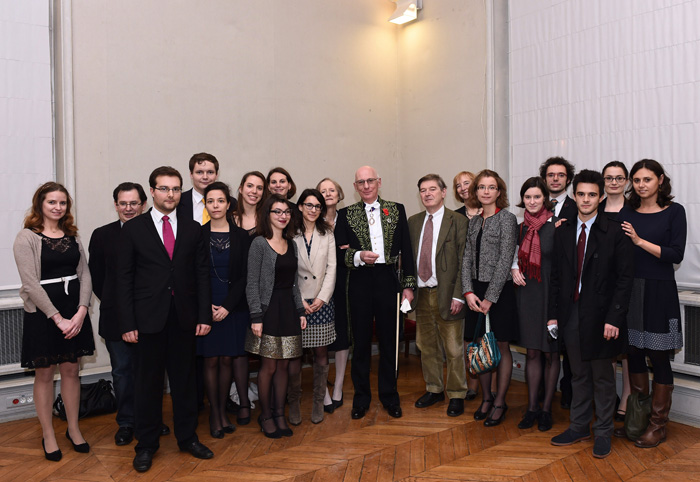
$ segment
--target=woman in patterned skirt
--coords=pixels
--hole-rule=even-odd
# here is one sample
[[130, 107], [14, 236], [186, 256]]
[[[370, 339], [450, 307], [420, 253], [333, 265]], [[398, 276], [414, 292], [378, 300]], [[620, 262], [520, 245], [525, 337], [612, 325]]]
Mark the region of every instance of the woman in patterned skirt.
[[[335, 241], [332, 228], [325, 220], [326, 208], [324, 197], [315, 189], [306, 189], [301, 193], [297, 205], [302, 217], [302, 222], [294, 239], [299, 255], [298, 281], [307, 320], [307, 326], [302, 335], [302, 348], [312, 348], [314, 352], [313, 377], [313, 400], [311, 420], [314, 424], [323, 421], [324, 399], [328, 377], [328, 347], [336, 338], [334, 319], [333, 293], [336, 275], [336, 264]], [[290, 361], [290, 378], [288, 391], [289, 413], [289, 422], [296, 425], [301, 423], [300, 407], [301, 389], [301, 358]]]
[[261, 413], [258, 421], [265, 436], [271, 438], [294, 435], [288, 426], [284, 414], [284, 403], [287, 390], [289, 360], [300, 357], [302, 353], [302, 331], [306, 326], [305, 312], [297, 281], [297, 254], [296, 245], [292, 240], [296, 231], [292, 221], [292, 210], [297, 208], [284, 197], [274, 194], [266, 199], [258, 213], [257, 232], [259, 236], [253, 239], [249, 252], [246, 293], [251, 319], [251, 329], [247, 335], [245, 347], [247, 351], [260, 356], [261, 366], [258, 375], [258, 384]]
[[[687, 226], [686, 215], [683, 206], [672, 201], [671, 180], [656, 160], [644, 159], [635, 163], [630, 172], [633, 187], [629, 192], [629, 204], [620, 211], [618, 219], [622, 221], [622, 227], [635, 246], [635, 278], [628, 316], [629, 351], [628, 356], [631, 391], [649, 394], [649, 384], [646, 358], [650, 358], [654, 371], [651, 415], [646, 432], [635, 442], [636, 446], [644, 448], [654, 447], [666, 440], [666, 427], [671, 404], [671, 396], [674, 386], [670, 358], [673, 351], [683, 346], [679, 298], [674, 273], [674, 266], [683, 260], [686, 242]], [[614, 435], [621, 435], [618, 428]]]
[[78, 424], [80, 395], [79, 365], [80, 357], [93, 354], [95, 346], [88, 310], [92, 289], [91, 279], [84, 251], [71, 212], [72, 201], [65, 187], [55, 182], [46, 182], [33, 195], [31, 211], [24, 220], [24, 229], [17, 235], [13, 248], [15, 258], [21, 281], [20, 295], [24, 303], [24, 316], [21, 366], [35, 370], [34, 389], [34, 402], [38, 418], [42, 428], [42, 445], [46, 460], [59, 461], [63, 455], [58, 445], [52, 423], [52, 408], [56, 364], [61, 375], [61, 394], [64, 402], [68, 426], [65, 434], [76, 452], [87, 453], [90, 447], [83, 437]]

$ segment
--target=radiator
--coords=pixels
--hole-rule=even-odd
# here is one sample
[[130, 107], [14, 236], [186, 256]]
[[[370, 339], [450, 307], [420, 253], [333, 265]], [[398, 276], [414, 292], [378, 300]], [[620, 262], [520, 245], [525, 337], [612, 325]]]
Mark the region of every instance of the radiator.
[[20, 367], [21, 357], [22, 336], [23, 326], [23, 311], [21, 299], [17, 298], [8, 298], [0, 300], [0, 375], [16, 373], [20, 373], [25, 370]]
[[683, 373], [691, 375], [700, 376], [700, 292], [694, 291], [679, 291], [679, 295], [681, 306], [681, 316], [684, 345], [682, 349], [676, 352], [672, 358], [672, 368], [674, 372]]

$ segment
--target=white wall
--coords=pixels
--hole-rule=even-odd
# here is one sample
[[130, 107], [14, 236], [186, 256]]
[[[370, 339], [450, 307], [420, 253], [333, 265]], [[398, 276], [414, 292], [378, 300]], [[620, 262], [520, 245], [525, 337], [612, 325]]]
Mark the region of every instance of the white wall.
[[[429, 171], [438, 171], [449, 183], [459, 169], [477, 170], [485, 166], [485, 134], [482, 128], [485, 56], [485, 14], [482, 2], [458, 0], [427, 0], [418, 22], [400, 28], [387, 21], [395, 6], [387, 0], [314, 1], [230, 0], [185, 1], [127, 0], [72, 0], [73, 76], [77, 220], [84, 237], [96, 227], [116, 219], [111, 200], [112, 188], [127, 179], [147, 185], [148, 174], [156, 166], [169, 163], [182, 171], [188, 188], [187, 161], [194, 152], [211, 151], [222, 162], [221, 179], [236, 187], [243, 172], [281, 165], [289, 169], [299, 188], [313, 186], [326, 175], [336, 178], [346, 190], [346, 204], [354, 201], [352, 183], [355, 169], [364, 163], [376, 166], [383, 179], [382, 197], [406, 202], [409, 215], [420, 210], [415, 181]], [[98, 357], [85, 366], [106, 365], [108, 358], [100, 342]]]

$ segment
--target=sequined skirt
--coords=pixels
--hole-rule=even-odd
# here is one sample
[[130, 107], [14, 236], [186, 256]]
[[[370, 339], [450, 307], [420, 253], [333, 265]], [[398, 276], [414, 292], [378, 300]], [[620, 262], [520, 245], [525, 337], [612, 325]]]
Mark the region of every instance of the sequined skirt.
[[302, 355], [302, 339], [301, 335], [287, 336], [273, 336], [263, 333], [261, 337], [256, 337], [249, 328], [246, 339], [245, 346], [246, 351], [263, 357], [275, 359], [288, 359], [297, 358]]

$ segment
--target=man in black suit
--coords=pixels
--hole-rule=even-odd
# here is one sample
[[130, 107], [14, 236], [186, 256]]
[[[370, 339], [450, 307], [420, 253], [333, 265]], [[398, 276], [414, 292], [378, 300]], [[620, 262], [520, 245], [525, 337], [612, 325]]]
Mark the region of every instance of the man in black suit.
[[598, 213], [598, 207], [603, 190], [604, 182], [601, 173], [584, 169], [573, 179], [573, 189], [578, 211], [577, 217], [566, 221], [555, 231], [555, 253], [553, 257], [549, 303], [549, 325], [558, 324], [560, 336], [568, 351], [573, 375], [572, 380], [573, 396], [570, 413], [570, 425], [566, 431], [552, 438], [551, 443], [558, 446], [569, 445], [590, 438], [590, 423], [593, 417], [594, 405], [596, 418], [593, 427], [595, 437], [593, 456], [601, 459], [610, 454], [616, 396], [614, 372], [611, 368], [612, 360], [627, 348], [626, 318], [634, 275], [632, 243], [622, 230], [621, 225]]
[[[206, 224], [210, 219], [208, 214], [205, 209], [204, 196], [204, 191], [206, 187], [218, 179], [219, 171], [219, 162], [214, 155], [207, 153], [197, 153], [192, 156], [189, 161], [189, 168], [191, 181], [193, 188], [183, 192], [177, 208], [178, 216], [183, 215], [196, 221], [201, 225]], [[237, 204], [236, 200], [232, 199], [231, 205], [229, 209], [229, 215], [233, 212]]]
[[133, 440], [134, 428], [134, 371], [135, 349], [134, 345], [124, 342], [118, 321], [116, 283], [116, 261], [119, 245], [118, 239], [123, 224], [141, 214], [147, 203], [147, 198], [142, 186], [136, 183], [125, 182], [118, 185], [113, 192], [114, 205], [118, 216], [118, 220], [95, 229], [91, 237], [89, 247], [89, 265], [95, 295], [100, 301], [99, 334], [104, 340], [110, 356], [112, 377], [117, 404], [116, 421], [119, 427], [115, 437], [116, 445], [127, 445]]
[[[358, 419], [364, 416], [369, 407], [371, 399], [370, 377], [371, 345], [374, 322], [379, 343], [380, 357], [378, 375], [379, 398], [389, 415], [395, 418], [403, 416], [397, 391], [395, 367], [397, 318], [397, 293], [402, 292], [402, 300], [413, 301], [413, 290], [416, 286], [415, 271], [407, 220], [403, 205], [377, 197], [382, 180], [371, 166], [364, 166], [356, 171], [354, 187], [363, 200], [339, 211], [335, 234], [337, 243], [340, 247], [347, 245], [344, 261], [350, 270], [348, 288], [349, 303], [354, 345], [351, 373], [355, 392], [351, 418]], [[400, 258], [404, 277], [401, 281], [397, 276], [397, 267]]]
[[[550, 157], [540, 167], [540, 176], [545, 182], [550, 194], [550, 200], [554, 206], [553, 211], [554, 215], [563, 220], [572, 220], [576, 218], [578, 212], [575, 201], [567, 195], [566, 191], [573, 179], [575, 170], [573, 165], [563, 157]], [[562, 377], [560, 381], [561, 398], [560, 403], [563, 409], [570, 409], [572, 394], [571, 380], [572, 374], [567, 352], [562, 350]], [[542, 381], [541, 390], [545, 386]], [[542, 380], [546, 379], [543, 374]], [[543, 371], [545, 365], [543, 362]]]
[[142, 472], [150, 468], [153, 455], [159, 447], [159, 432], [162, 415], [162, 389], [166, 368], [168, 374], [173, 406], [174, 430], [180, 450], [189, 452], [197, 458], [211, 458], [214, 454], [199, 442], [196, 434], [197, 418], [196, 388], [194, 375], [195, 361], [195, 336], [204, 336], [210, 331], [212, 321], [208, 253], [200, 225], [184, 216], [178, 218], [174, 212], [180, 200], [182, 179], [178, 171], [171, 167], [163, 166], [154, 170], [148, 179], [154, 207], [147, 214], [137, 217], [123, 226], [119, 242], [117, 289], [121, 312], [120, 321], [123, 341], [136, 344], [136, 369], [135, 392], [136, 423], [135, 432], [137, 440], [134, 468]]

